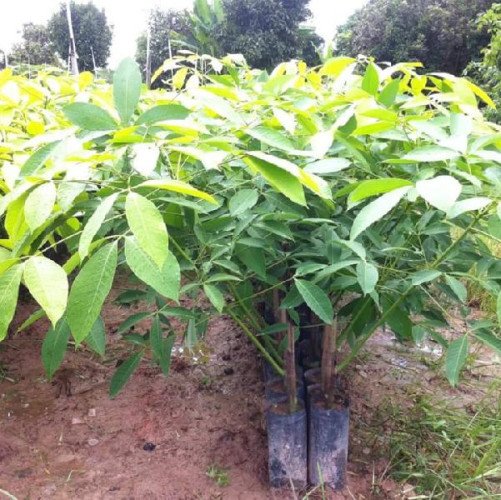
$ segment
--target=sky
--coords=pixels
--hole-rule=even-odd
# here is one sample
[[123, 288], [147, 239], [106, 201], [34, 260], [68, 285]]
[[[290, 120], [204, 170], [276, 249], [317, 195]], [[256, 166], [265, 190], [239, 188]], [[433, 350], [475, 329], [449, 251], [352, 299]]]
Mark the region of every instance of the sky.
[[[93, 0], [98, 7], [105, 9], [110, 24], [114, 26], [113, 44], [109, 63], [112, 68], [122, 59], [135, 54], [135, 41], [146, 25], [147, 13], [153, 7], [158, 6], [165, 9], [184, 9], [192, 6], [193, 0]], [[9, 51], [12, 46], [20, 37], [20, 31], [23, 24], [28, 22], [39, 23], [45, 23], [52, 14], [56, 11], [62, 0], [0, 0], [1, 5], [0, 18], [0, 49]], [[310, 7], [314, 16], [309, 24], [313, 25], [320, 36], [328, 40], [332, 39], [337, 26], [343, 23], [353, 12], [364, 4], [367, 0], [352, 0], [348, 2], [341, 0], [310, 0]], [[77, 3], [85, 3], [89, 0], [77, 0]]]

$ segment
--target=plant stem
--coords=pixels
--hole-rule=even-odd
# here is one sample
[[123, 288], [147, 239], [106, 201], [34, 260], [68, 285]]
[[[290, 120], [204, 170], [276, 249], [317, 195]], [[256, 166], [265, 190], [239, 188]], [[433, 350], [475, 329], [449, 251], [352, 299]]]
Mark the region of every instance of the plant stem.
[[263, 346], [252, 332], [238, 317], [231, 309], [227, 309], [227, 313], [240, 327], [251, 341], [256, 347], [265, 359], [272, 367], [279, 376], [284, 376], [284, 371], [277, 363], [270, 354]]
[[264, 326], [256, 318], [257, 314], [252, 314], [252, 313], [243, 300], [242, 300], [235, 287], [232, 283], [229, 283], [229, 288], [234, 298], [241, 308], [246, 315], [253, 327], [257, 330], [261, 330]]
[[[290, 322], [286, 317], [284, 318], [287, 323], [287, 348], [284, 354], [285, 376], [285, 383], [288, 395], [289, 409], [291, 413], [295, 411], [297, 407], [297, 379], [295, 361], [295, 345], [294, 330]], [[283, 315], [285, 317], [285, 310]]]

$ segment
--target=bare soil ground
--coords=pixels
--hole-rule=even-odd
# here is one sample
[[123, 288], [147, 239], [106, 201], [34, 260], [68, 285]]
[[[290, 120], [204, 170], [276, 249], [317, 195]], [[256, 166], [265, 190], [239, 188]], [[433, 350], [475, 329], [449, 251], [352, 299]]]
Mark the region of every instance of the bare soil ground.
[[[157, 367], [144, 361], [123, 392], [111, 401], [108, 396], [108, 383], [117, 361], [123, 357], [128, 349], [117, 335], [110, 334], [107, 357], [103, 364], [88, 351], [69, 352], [63, 365], [70, 376], [73, 395], [56, 397], [59, 388], [45, 379], [40, 357], [41, 341], [47, 324], [41, 321], [25, 332], [0, 344], [0, 456], [0, 489], [20, 499], [208, 499], [249, 500], [303, 498], [303, 492], [271, 491], [267, 484], [267, 450], [260, 362], [254, 349], [227, 317], [211, 319], [206, 341], [210, 359], [198, 364], [176, 357], [169, 378], [164, 378]], [[330, 495], [334, 499], [410, 498], [414, 493], [409, 485], [398, 484], [387, 478], [388, 460], [380, 443], [388, 429], [383, 425], [374, 429], [374, 416], [389, 401], [407, 404], [417, 392], [444, 394], [458, 405], [474, 404], [497, 373], [490, 366], [492, 359], [487, 354], [473, 367], [467, 382], [458, 389], [451, 389], [441, 374], [427, 367], [439, 353], [430, 349], [409, 351], [398, 346], [389, 333], [380, 332], [370, 342], [350, 372], [352, 409], [348, 485], [344, 492]], [[132, 312], [109, 302], [105, 311], [106, 323], [110, 331]], [[229, 485], [221, 486], [206, 475], [212, 465], [227, 471]], [[19, 307], [17, 324], [27, 317], [34, 306], [27, 304]], [[155, 445], [153, 450], [148, 450], [148, 443]]]

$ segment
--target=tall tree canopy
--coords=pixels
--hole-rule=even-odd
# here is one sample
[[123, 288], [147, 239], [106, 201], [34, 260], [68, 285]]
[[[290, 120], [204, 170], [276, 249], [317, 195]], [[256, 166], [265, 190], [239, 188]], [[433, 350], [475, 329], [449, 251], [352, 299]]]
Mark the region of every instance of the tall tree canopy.
[[19, 64], [23, 63], [27, 64], [40, 65], [42, 64], [57, 65], [58, 61], [54, 47], [49, 37], [49, 34], [46, 26], [32, 23], [25, 23], [22, 29], [22, 41], [14, 45], [10, 54], [10, 62], [13, 64]]
[[490, 37], [489, 43], [482, 51], [483, 56], [483, 61], [474, 61], [468, 65], [466, 72], [467, 76], [473, 79], [488, 92], [496, 104], [496, 109], [485, 109], [485, 113], [487, 118], [497, 123], [501, 123], [501, 2], [493, 6], [490, 10], [480, 17], [478, 25], [478, 30], [487, 30]]
[[313, 65], [316, 61], [310, 60], [316, 58], [316, 52], [312, 50], [314, 45], [320, 45], [321, 40], [316, 34], [302, 30], [300, 25], [309, 18], [311, 14], [308, 8], [309, 0], [223, 0], [225, 19], [220, 25], [218, 32], [218, 37], [223, 53], [242, 53], [251, 66], [259, 68], [272, 68], [279, 62], [293, 58], [308, 58], [308, 62]]
[[[106, 67], [110, 52], [112, 40], [112, 31], [110, 27], [104, 10], [99, 10], [93, 3], [79, 4], [71, 3], [72, 21], [80, 70], [91, 70], [95, 68], [92, 56], [93, 50], [96, 67]], [[52, 16], [48, 23], [49, 35], [60, 57], [64, 60], [68, 60], [69, 44], [69, 35], [65, 4], [61, 4], [59, 11]]]
[[489, 37], [485, 30], [477, 31], [476, 22], [479, 15], [489, 9], [495, 1], [491, 0], [370, 0], [365, 7], [358, 11], [339, 29], [336, 40], [337, 52], [346, 55], [366, 54], [374, 57], [378, 60], [391, 62], [417, 60], [423, 62], [428, 70], [439, 70], [459, 75], [471, 60], [480, 58], [481, 48], [488, 44]]

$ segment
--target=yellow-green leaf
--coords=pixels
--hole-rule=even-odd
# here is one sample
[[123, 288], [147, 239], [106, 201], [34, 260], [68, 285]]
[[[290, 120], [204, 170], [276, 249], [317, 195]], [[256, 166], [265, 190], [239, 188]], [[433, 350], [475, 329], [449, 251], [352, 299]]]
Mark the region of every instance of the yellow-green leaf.
[[139, 245], [152, 259], [160, 270], [161, 269], [169, 253], [168, 246], [168, 233], [162, 216], [155, 204], [146, 198], [134, 192], [130, 192], [127, 196], [125, 206], [125, 212], [128, 224]]

